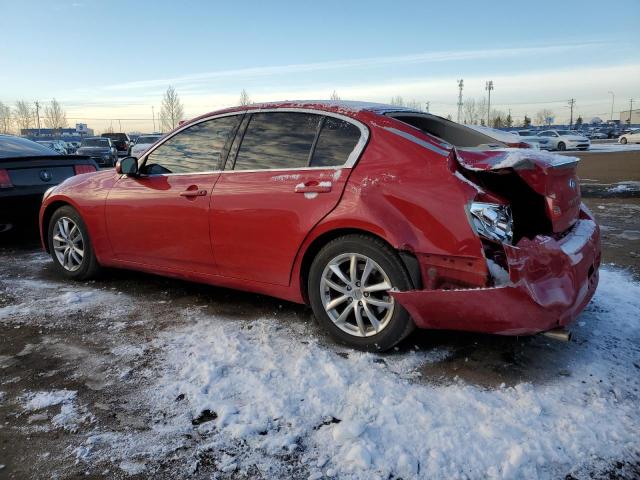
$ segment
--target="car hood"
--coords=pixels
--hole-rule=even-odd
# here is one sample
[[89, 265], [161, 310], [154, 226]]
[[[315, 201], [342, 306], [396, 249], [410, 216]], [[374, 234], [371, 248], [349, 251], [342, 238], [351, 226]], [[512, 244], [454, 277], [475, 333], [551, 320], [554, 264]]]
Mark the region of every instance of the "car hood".
[[456, 155], [458, 163], [465, 169], [477, 172], [490, 171], [498, 174], [513, 171], [538, 194], [544, 197], [547, 216], [551, 223], [555, 233], [563, 232], [574, 223], [578, 216], [581, 202], [579, 182], [576, 173], [577, 164], [580, 160], [576, 157], [562, 156], [538, 150], [524, 149], [504, 149], [485, 151], [458, 149]]

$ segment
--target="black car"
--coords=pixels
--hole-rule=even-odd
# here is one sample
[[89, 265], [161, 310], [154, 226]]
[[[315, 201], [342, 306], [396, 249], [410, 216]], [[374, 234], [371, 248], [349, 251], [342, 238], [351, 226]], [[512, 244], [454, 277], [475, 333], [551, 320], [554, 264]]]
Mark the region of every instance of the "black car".
[[119, 155], [128, 156], [130, 153], [131, 141], [128, 135], [124, 133], [104, 133], [100, 136], [103, 138], [109, 138], [117, 150]]
[[75, 175], [97, 171], [97, 165], [90, 158], [72, 155], [62, 155], [46, 147], [27, 139], [10, 135], [0, 135], [0, 233], [10, 231], [16, 224], [31, 225], [37, 225], [38, 213], [42, 198], [46, 190]]
[[76, 151], [76, 155], [81, 155], [88, 156], [96, 162], [99, 166], [106, 167], [114, 167], [118, 158], [116, 147], [114, 146], [109, 138], [97, 137], [89, 137], [82, 140], [81, 146]]

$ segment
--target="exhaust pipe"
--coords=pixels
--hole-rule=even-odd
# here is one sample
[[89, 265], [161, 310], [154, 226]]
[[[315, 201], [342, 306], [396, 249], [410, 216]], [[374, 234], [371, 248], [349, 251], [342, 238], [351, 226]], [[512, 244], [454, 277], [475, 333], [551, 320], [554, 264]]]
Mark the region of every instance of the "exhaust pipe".
[[563, 328], [557, 328], [548, 331], [542, 332], [542, 335], [552, 339], [562, 341], [569, 342], [572, 337], [572, 332]]

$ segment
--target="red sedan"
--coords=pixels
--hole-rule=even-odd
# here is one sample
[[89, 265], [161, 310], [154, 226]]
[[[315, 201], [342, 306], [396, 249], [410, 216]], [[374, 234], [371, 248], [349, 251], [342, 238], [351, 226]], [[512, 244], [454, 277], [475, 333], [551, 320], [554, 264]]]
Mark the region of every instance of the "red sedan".
[[597, 285], [600, 256], [599, 228], [581, 201], [575, 159], [533, 150], [508, 148], [483, 134], [436, 116], [393, 106], [347, 102], [287, 102], [240, 107], [211, 113], [187, 122], [157, 142], [138, 159], [122, 158], [115, 169], [72, 177], [46, 194], [40, 212], [42, 242], [59, 272], [69, 278], [86, 279], [95, 275], [101, 267], [127, 268], [266, 294], [310, 305], [320, 323], [338, 340], [362, 349], [383, 350], [393, 347], [417, 327], [467, 330], [508, 335], [532, 334], [562, 327], [574, 320], [591, 298]]

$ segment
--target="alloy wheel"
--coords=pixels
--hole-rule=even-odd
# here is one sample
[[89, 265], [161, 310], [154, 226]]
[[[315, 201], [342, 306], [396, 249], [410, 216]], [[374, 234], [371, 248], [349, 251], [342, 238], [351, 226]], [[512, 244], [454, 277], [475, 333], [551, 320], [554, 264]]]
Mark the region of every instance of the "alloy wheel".
[[64, 269], [72, 272], [77, 270], [81, 267], [84, 256], [84, 241], [82, 233], [77, 224], [71, 219], [67, 217], [61, 217], [56, 223], [53, 232], [53, 247], [57, 260]]
[[364, 255], [355, 253], [344, 253], [332, 259], [326, 266], [322, 274], [320, 285], [320, 294], [325, 311], [333, 323], [344, 332], [357, 337], [366, 337], [378, 334], [387, 327], [393, 315], [395, 306], [394, 298], [388, 293], [393, 287], [389, 278], [380, 265], [370, 258]]

